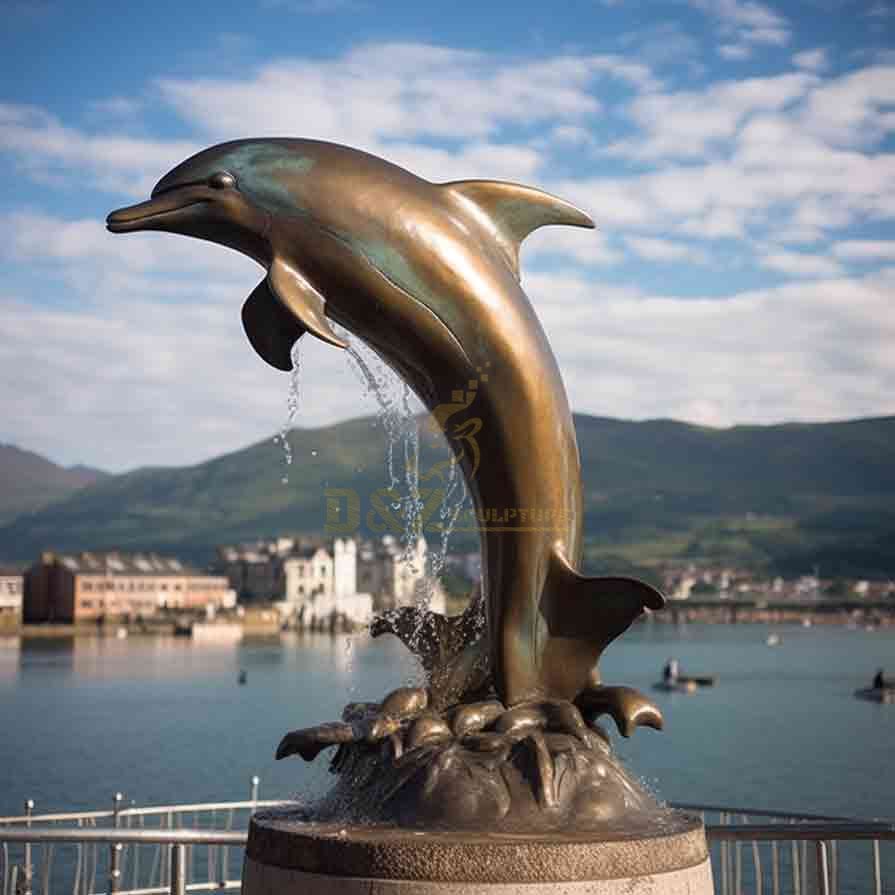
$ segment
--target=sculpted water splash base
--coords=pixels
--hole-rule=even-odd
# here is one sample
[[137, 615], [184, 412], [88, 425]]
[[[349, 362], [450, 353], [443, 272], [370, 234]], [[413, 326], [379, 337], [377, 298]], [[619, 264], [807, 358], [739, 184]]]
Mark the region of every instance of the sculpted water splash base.
[[406, 609], [376, 621], [373, 634], [395, 633], [420, 657], [429, 677], [424, 688], [396, 690], [381, 702], [348, 705], [341, 721], [287, 734], [277, 757], [296, 753], [309, 760], [334, 745], [333, 771], [341, 777], [330, 801], [347, 819], [392, 822], [411, 827], [520, 832], [603, 830], [608, 838], [659, 809], [612, 759], [607, 739], [593, 721], [605, 712], [626, 736], [638, 725], [661, 727], [661, 715], [648, 699], [630, 688], [602, 686], [596, 666], [604, 649], [647, 608], [661, 609], [664, 598], [648, 584], [628, 578], [581, 576], [582, 509], [579, 461], [574, 429], [560, 373], [536, 314], [519, 283], [518, 244], [533, 230], [548, 223], [592, 227], [590, 217], [554, 196], [517, 184], [473, 180], [435, 185], [374, 156], [345, 147], [306, 139], [239, 140], [210, 148], [189, 159], [161, 179], [148, 202], [111, 213], [107, 225], [114, 233], [152, 229], [187, 234], [234, 248], [257, 260], [268, 272], [242, 308], [246, 334], [259, 355], [277, 369], [290, 370], [292, 346], [306, 331], [342, 349], [347, 346], [329, 324], [331, 319], [362, 339], [412, 387], [447, 436], [480, 520], [483, 574], [466, 614], [454, 620]]

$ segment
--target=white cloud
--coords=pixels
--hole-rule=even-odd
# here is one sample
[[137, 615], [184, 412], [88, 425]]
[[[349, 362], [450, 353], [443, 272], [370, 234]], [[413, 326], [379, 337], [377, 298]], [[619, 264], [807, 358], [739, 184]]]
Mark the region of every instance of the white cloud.
[[699, 263], [705, 263], [707, 259], [705, 252], [692, 246], [680, 242], [643, 236], [626, 236], [625, 241], [629, 248], [642, 258], [655, 261], [691, 261]]
[[645, 159], [668, 158], [702, 158], [722, 141], [730, 140], [748, 117], [757, 113], [778, 111], [803, 96], [818, 81], [812, 74], [790, 73], [774, 77], [721, 82], [713, 85], [705, 90], [646, 95], [636, 98], [629, 107], [629, 114], [638, 127], [642, 136], [623, 140], [607, 148], [608, 154]]
[[552, 121], [575, 125], [600, 112], [601, 104], [589, 87], [598, 76], [609, 76], [642, 88], [653, 83], [648, 67], [617, 56], [561, 56], [517, 62], [499, 60], [482, 53], [428, 45], [395, 43], [366, 45], [330, 61], [284, 61], [269, 63], [248, 79], [163, 80], [159, 85], [164, 97], [187, 120], [210, 135], [224, 137], [250, 132], [259, 136], [289, 133], [344, 142], [366, 148], [381, 148], [382, 140], [410, 140], [421, 136], [480, 141], [494, 137], [504, 125], [537, 125]]
[[525, 268], [528, 263], [547, 256], [560, 256], [586, 266], [604, 266], [619, 263], [625, 256], [610, 245], [605, 234], [599, 230], [585, 230], [567, 227], [547, 227], [536, 231], [523, 243], [522, 254], [522, 267], [523, 279], [526, 274]]
[[829, 279], [736, 294], [722, 300], [643, 295], [571, 276], [542, 275], [530, 278], [529, 288], [556, 351], [575, 410], [626, 418], [672, 417], [710, 425], [836, 419], [895, 412], [895, 354], [889, 349], [895, 336], [895, 315], [891, 315], [891, 279], [880, 276], [857, 279]]
[[680, 224], [680, 232], [710, 240], [729, 238], [738, 238], [745, 235], [746, 216], [743, 210], [739, 208], [709, 207], [705, 211], [687, 219]]
[[244, 256], [211, 244], [157, 233], [143, 233], [123, 239], [108, 232], [102, 221], [88, 218], [71, 220], [43, 214], [20, 212], [0, 217], [3, 228], [10, 236], [0, 250], [0, 257], [12, 262], [35, 262], [45, 269], [49, 265], [83, 283], [88, 272], [119, 282], [136, 275], [152, 275], [152, 283], [156, 288], [168, 278], [180, 281], [185, 276], [201, 275], [205, 283], [220, 283], [233, 276], [245, 276], [250, 272], [261, 273], [260, 268]]
[[[16, 219], [14, 244], [6, 248], [7, 260], [40, 263], [45, 277], [58, 276], [66, 286], [52, 306], [40, 306], [8, 293], [0, 299], [0, 398], [4, 411], [0, 441], [9, 441], [67, 463], [84, 462], [115, 470], [150, 464], [189, 465], [276, 433], [285, 420], [289, 378], [267, 366], [255, 355], [242, 331], [239, 308], [264, 273], [250, 260], [212, 245], [163, 234], [135, 234], [124, 238], [102, 233], [100, 222], [85, 220], [68, 222], [20, 215]], [[301, 425], [312, 425], [371, 411], [339, 351], [319, 343], [303, 346], [303, 359], [314, 372], [302, 386]]]
[[[634, 30], [620, 36], [619, 45], [624, 47], [629, 56], [645, 62], [653, 68], [684, 65], [691, 75], [699, 75], [705, 70], [701, 59], [703, 52], [701, 44], [690, 33], [675, 22], [659, 21], [652, 24], [642, 23]], [[642, 84], [643, 89], [657, 89], [656, 85]]]
[[[640, 96], [631, 105], [630, 113], [639, 133], [609, 147], [610, 154], [654, 164], [657, 159], [678, 158], [687, 161], [629, 176], [568, 181], [562, 185], [563, 192], [587, 207], [607, 209], [607, 224], [665, 234], [685, 233], [709, 239], [752, 235], [783, 242], [814, 243], [853, 223], [895, 218], [895, 154], [882, 151], [868, 152], [862, 144], [844, 145], [848, 131], [845, 120], [858, 122], [871, 135], [888, 126], [886, 115], [880, 112], [883, 78], [876, 66], [839, 78], [824, 79], [807, 72], [712, 85], [704, 90]], [[836, 96], [853, 98], [838, 123], [822, 113]]]
[[836, 243], [833, 247], [834, 253], [839, 257], [855, 261], [873, 261], [882, 260], [895, 262], [895, 240], [879, 240], [875, 241], [863, 240], [849, 240]]
[[836, 261], [822, 256], [796, 252], [780, 251], [766, 254], [759, 259], [761, 266], [789, 275], [799, 277], [836, 277], [842, 273], [841, 267]]
[[0, 149], [14, 153], [22, 167], [35, 177], [51, 177], [61, 172], [83, 184], [85, 173], [92, 177], [95, 185], [108, 190], [132, 196], [145, 196], [163, 172], [201, 148], [198, 144], [185, 141], [167, 141], [135, 138], [114, 134], [94, 136], [66, 127], [55, 117], [38, 108], [12, 104], [0, 104]]
[[528, 177], [543, 161], [543, 148], [509, 142], [504, 132], [512, 128], [552, 128], [560, 145], [582, 137], [602, 108], [594, 86], [607, 77], [638, 91], [659, 87], [647, 64], [612, 54], [546, 56], [519, 60], [472, 51], [414, 43], [365, 44], [332, 59], [273, 61], [240, 78], [161, 79], [147, 98], [114, 97], [91, 104], [93, 117], [133, 117], [141, 110], [148, 112], [150, 99], [176, 111], [197, 136], [196, 142], [181, 140], [166, 141], [114, 133], [93, 133], [69, 126], [40, 108], [0, 103], [0, 149], [14, 154], [21, 168], [34, 179], [45, 183], [68, 180], [131, 196], [144, 196], [166, 170], [215, 139], [290, 134], [334, 140], [382, 154], [407, 164], [421, 163], [423, 174], [439, 179], [503, 174], [507, 178]]
[[812, 50], [804, 51], [794, 54], [793, 59], [794, 65], [799, 68], [817, 72], [826, 69], [829, 64], [826, 50], [822, 48]]
[[688, 0], [690, 5], [719, 20], [723, 33], [735, 34], [740, 41], [774, 45], [783, 45], [788, 42], [790, 34], [789, 24], [785, 18], [765, 5], [751, 0]]
[[893, 85], [895, 81], [895, 65], [873, 65], [827, 82], [814, 89], [808, 99], [803, 118], [806, 129], [834, 145], [855, 147], [873, 146], [895, 130], [895, 112], [892, 107]]
[[718, 48], [718, 52], [721, 57], [728, 60], [739, 61], [747, 59], [752, 56], [752, 48], [745, 44], [723, 44]]

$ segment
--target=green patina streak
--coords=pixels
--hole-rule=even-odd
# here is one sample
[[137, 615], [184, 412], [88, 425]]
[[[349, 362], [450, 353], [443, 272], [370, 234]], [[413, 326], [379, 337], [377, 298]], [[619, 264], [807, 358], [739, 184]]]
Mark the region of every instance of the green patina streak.
[[433, 289], [428, 281], [420, 276], [404, 255], [392, 245], [382, 241], [359, 238], [349, 233], [341, 232], [338, 237], [360, 254], [376, 269], [389, 280], [426, 307], [456, 336], [463, 334], [465, 317], [463, 311], [457, 307], [457, 303], [450, 300], [438, 291]]
[[229, 160], [242, 192], [254, 197], [270, 211], [278, 211], [293, 215], [307, 213], [297, 203], [289, 182], [294, 178], [306, 176], [315, 167], [316, 159], [285, 150], [281, 146], [256, 143], [242, 146], [232, 151]]

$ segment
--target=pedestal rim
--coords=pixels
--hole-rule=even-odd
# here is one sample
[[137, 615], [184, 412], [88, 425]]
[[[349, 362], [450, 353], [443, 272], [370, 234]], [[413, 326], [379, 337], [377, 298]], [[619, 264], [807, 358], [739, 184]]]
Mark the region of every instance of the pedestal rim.
[[709, 856], [703, 825], [698, 816], [676, 811], [667, 813], [672, 822], [645, 829], [631, 836], [608, 838], [598, 832], [551, 836], [542, 834], [523, 835], [436, 831], [432, 833], [409, 829], [357, 827], [290, 821], [286, 812], [258, 813], [251, 818], [246, 854], [252, 861], [285, 869], [325, 875], [445, 883], [553, 883], [608, 880], [647, 876], [697, 866]]

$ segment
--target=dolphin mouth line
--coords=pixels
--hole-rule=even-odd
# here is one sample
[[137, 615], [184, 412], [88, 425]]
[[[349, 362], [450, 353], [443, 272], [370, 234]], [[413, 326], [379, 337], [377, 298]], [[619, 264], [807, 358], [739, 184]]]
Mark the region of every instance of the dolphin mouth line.
[[196, 205], [205, 203], [209, 200], [202, 198], [192, 198], [176, 203], [168, 201], [160, 201], [160, 196], [143, 203], [119, 209], [109, 214], [106, 221], [107, 230], [114, 233], [119, 233], [142, 229], [148, 222], [156, 220]]

